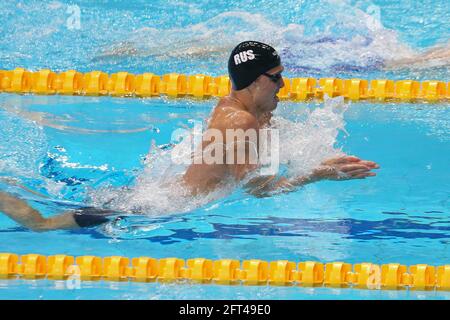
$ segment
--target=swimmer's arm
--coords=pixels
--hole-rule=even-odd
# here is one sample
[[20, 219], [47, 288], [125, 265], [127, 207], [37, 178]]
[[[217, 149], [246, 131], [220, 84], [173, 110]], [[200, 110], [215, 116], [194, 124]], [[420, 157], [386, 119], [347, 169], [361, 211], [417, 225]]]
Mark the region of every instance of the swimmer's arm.
[[[230, 120], [225, 123], [221, 130], [224, 137], [225, 144], [225, 157], [227, 157], [227, 154], [232, 152], [234, 154], [229, 158], [234, 160], [232, 164], [229, 164], [229, 169], [231, 174], [235, 179], [237, 181], [242, 181], [249, 172], [253, 171], [258, 167], [257, 163], [257, 159], [252, 159], [252, 156], [257, 155], [257, 141], [251, 141], [246, 135], [245, 140], [241, 141], [238, 138], [233, 141], [227, 141], [227, 129], [238, 130], [242, 130], [245, 132], [248, 130], [257, 130], [258, 126], [257, 120], [251, 115], [245, 112], [239, 111]], [[239, 150], [239, 148], [245, 147], [245, 156], [244, 163], [238, 163], [238, 158]], [[251, 148], [256, 148], [256, 153], [250, 153]], [[225, 158], [226, 163], [228, 158]]]
[[385, 69], [390, 69], [415, 68], [420, 68], [440, 66], [446, 66], [450, 64], [450, 41], [447, 44], [434, 47], [423, 53], [414, 53], [406, 58], [386, 60], [385, 64]]
[[371, 171], [371, 170], [380, 168], [378, 164], [372, 161], [362, 160], [353, 156], [344, 156], [326, 160], [309, 175], [301, 176], [294, 178], [278, 177], [274, 176], [266, 177], [260, 177], [259, 179], [265, 178], [264, 183], [257, 185], [257, 180], [251, 181], [246, 186], [249, 192], [254, 195], [260, 197], [269, 196], [273, 194], [292, 192], [298, 187], [311, 183], [323, 180], [338, 180], [361, 179], [374, 176], [377, 174]]
[[251, 180], [244, 185], [244, 189], [249, 193], [257, 197], [265, 197], [280, 193], [288, 193], [294, 191], [297, 187], [305, 185], [319, 180], [313, 175], [304, 176], [293, 179], [289, 179], [285, 177], [281, 176], [264, 176], [251, 179]]

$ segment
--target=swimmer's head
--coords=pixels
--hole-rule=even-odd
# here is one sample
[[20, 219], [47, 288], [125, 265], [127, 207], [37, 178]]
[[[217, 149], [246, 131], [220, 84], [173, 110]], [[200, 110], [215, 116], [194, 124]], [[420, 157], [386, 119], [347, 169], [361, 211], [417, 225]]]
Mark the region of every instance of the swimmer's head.
[[261, 111], [271, 111], [275, 109], [278, 102], [277, 93], [284, 85], [281, 73], [284, 69], [281, 63], [280, 57], [274, 48], [269, 45], [255, 41], [245, 41], [236, 46], [231, 53], [228, 63], [228, 68], [233, 90], [237, 91], [246, 90], [250, 93], [255, 104], [261, 108]]

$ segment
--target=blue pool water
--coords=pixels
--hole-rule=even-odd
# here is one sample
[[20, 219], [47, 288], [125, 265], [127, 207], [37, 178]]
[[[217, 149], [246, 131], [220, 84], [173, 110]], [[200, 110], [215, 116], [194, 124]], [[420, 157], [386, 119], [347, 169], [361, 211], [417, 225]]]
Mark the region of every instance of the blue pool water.
[[[145, 215], [124, 216], [98, 228], [77, 231], [29, 232], [0, 213], [0, 252], [108, 256], [112, 255], [219, 259], [223, 258], [330, 262], [334, 261], [444, 265], [450, 262], [449, 192], [450, 188], [450, 110], [448, 104], [396, 104], [352, 103], [343, 114], [333, 114], [330, 122], [321, 123], [326, 133], [314, 137], [314, 129], [300, 124], [310, 122], [321, 111], [330, 112], [323, 104], [281, 102], [275, 117], [290, 121], [283, 128], [291, 147], [301, 150], [313, 142], [378, 162], [380, 166], [377, 177], [365, 180], [314, 183], [289, 194], [257, 199], [238, 189], [228, 196], [186, 211], [182, 204], [165, 203], [156, 184], [147, 184], [139, 190], [139, 197], [129, 197], [116, 204], [140, 208]], [[80, 9], [80, 29], [67, 28], [73, 2], [8, 1], [0, 3], [0, 70], [21, 66], [35, 71], [43, 67], [58, 71], [74, 68], [80, 71], [100, 70], [110, 73], [118, 71], [200, 73], [219, 75], [226, 73], [226, 56], [235, 43], [250, 38], [273, 43], [281, 53], [287, 76], [326, 76], [405, 79], [437, 79], [448, 82], [448, 63], [437, 61], [434, 65], [387, 68], [388, 64], [399, 57], [408, 59], [437, 46], [447, 46], [448, 32], [445, 23], [450, 17], [449, 1], [396, 2], [380, 1], [284, 1], [282, 6], [269, 1], [202, 1], [102, 2], [80, 1], [75, 3]], [[216, 100], [129, 99], [104, 97], [22, 96], [1, 93], [0, 101], [0, 190], [16, 193], [48, 217], [80, 203], [101, 203], [116, 195], [121, 186], [133, 187], [140, 178], [149, 179], [166, 167], [155, 159], [154, 170], [148, 171], [148, 155], [152, 140], [158, 147], [169, 143], [173, 130], [207, 118]], [[65, 283], [50, 281], [0, 280], [0, 298], [51, 299], [188, 299], [449, 299], [450, 293], [430, 291], [374, 291], [347, 289], [280, 287], [231, 287], [185, 284], [83, 282], [80, 289], [69, 290]], [[289, 161], [301, 165], [303, 159], [296, 154]], [[151, 209], [157, 201], [161, 213]], [[28, 190], [17, 188], [18, 182]]]

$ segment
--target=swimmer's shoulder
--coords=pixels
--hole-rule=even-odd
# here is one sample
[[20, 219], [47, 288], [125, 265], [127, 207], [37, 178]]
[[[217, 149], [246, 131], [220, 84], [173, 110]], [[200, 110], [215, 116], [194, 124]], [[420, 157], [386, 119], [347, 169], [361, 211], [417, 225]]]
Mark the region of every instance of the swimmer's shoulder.
[[257, 127], [258, 123], [257, 119], [251, 113], [246, 110], [242, 110], [242, 108], [236, 104], [233, 100], [226, 97], [221, 98], [212, 115], [212, 119], [215, 123], [219, 122], [227, 128], [240, 128], [244, 129], [255, 128]]

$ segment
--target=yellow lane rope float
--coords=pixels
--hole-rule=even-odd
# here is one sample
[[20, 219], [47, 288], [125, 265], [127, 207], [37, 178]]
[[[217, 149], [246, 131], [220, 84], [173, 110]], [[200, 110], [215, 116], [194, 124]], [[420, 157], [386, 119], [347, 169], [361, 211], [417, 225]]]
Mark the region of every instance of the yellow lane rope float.
[[[201, 74], [193, 75], [187, 75], [172, 73], [159, 76], [152, 73], [145, 73], [137, 75], [126, 72], [120, 72], [109, 75], [100, 71], [94, 71], [83, 74], [74, 70], [57, 73], [47, 69], [31, 72], [23, 68], [17, 68], [13, 70], [0, 70], [0, 92], [16, 93], [23, 94], [29, 93], [45, 95], [59, 94], [64, 95], [74, 95], [132, 97], [152, 97], [164, 95], [174, 98], [181, 97], [191, 97], [203, 99], [211, 97], [223, 97], [230, 92], [231, 85], [228, 76], [213, 77]], [[343, 96], [347, 99], [355, 101], [373, 100], [378, 101], [400, 101], [413, 102], [417, 101], [438, 102], [450, 100], [450, 83], [436, 80], [430, 80], [421, 82], [413, 80], [393, 80], [381, 79], [375, 80], [353, 79], [323, 78], [319, 79], [309, 78], [284, 78], [285, 86], [280, 91], [278, 95], [282, 100], [305, 101], [313, 99], [323, 99], [324, 95], [331, 97]]]
[[392, 290], [409, 288], [415, 290], [437, 290], [450, 291], [450, 264], [436, 267], [424, 264], [413, 265], [409, 267], [396, 263], [380, 265], [369, 263], [362, 263], [353, 265], [342, 262], [323, 263], [310, 261], [297, 263], [292, 261], [283, 260], [270, 262], [259, 260], [248, 260], [242, 261], [229, 259], [213, 260], [198, 258], [185, 260], [177, 258], [169, 258], [157, 259], [147, 257], [129, 258], [118, 256], [105, 257], [89, 256], [82, 256], [76, 257], [65, 255], [44, 256], [37, 254], [18, 255], [9, 253], [0, 253], [0, 278], [7, 279], [21, 278], [26, 279], [34, 279], [67, 280], [76, 278], [80, 280], [91, 281], [101, 280], [112, 281], [165, 282], [169, 281], [186, 280], [196, 283], [205, 283], [227, 285], [264, 285], [287, 286], [297, 285], [308, 287], [350, 287], [364, 289], [385, 289]]

